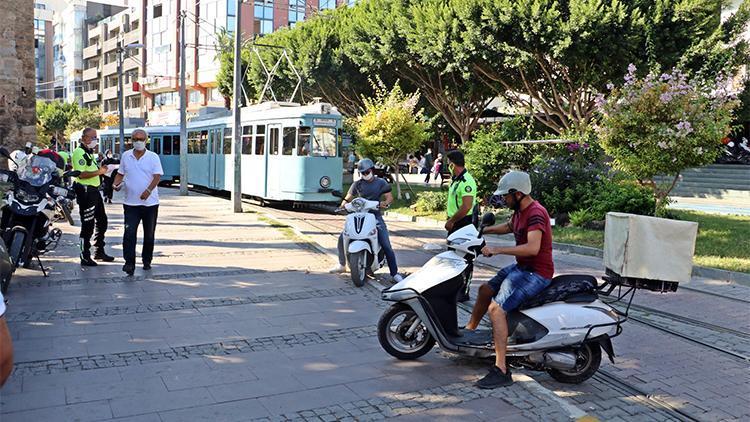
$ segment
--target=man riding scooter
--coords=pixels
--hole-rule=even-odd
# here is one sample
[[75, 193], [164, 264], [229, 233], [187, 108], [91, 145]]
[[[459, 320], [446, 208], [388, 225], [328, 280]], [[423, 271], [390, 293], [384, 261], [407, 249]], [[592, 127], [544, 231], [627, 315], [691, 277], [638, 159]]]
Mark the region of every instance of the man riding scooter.
[[485, 246], [481, 251], [484, 256], [488, 257], [499, 254], [515, 256], [517, 262], [502, 269], [488, 283], [481, 286], [473, 309], [471, 318], [465, 329], [475, 330], [488, 309], [492, 325], [495, 354], [495, 364], [486, 376], [477, 382], [477, 387], [491, 389], [512, 384], [511, 372], [506, 366], [506, 352], [508, 333], [507, 313], [514, 310], [549, 286], [554, 273], [554, 267], [552, 257], [552, 233], [549, 215], [546, 209], [530, 196], [531, 184], [529, 175], [525, 172], [511, 171], [502, 177], [495, 193], [495, 198], [502, 198], [502, 202], [515, 212], [508, 222], [485, 228], [484, 233], [504, 234], [513, 233], [516, 241], [516, 247], [499, 247]]
[[[362, 178], [352, 184], [346, 196], [342, 201], [340, 207], [358, 197], [364, 198], [368, 200], [380, 202], [380, 208], [387, 208], [393, 201], [393, 197], [391, 191], [391, 187], [386, 181], [375, 176], [373, 172], [374, 164], [372, 160], [368, 158], [364, 158], [358, 162], [358, 171]], [[377, 221], [378, 233], [378, 241], [385, 253], [391, 276], [395, 282], [401, 282], [403, 278], [398, 272], [396, 257], [390, 242], [387, 227], [380, 212], [374, 212]], [[331, 273], [341, 273], [345, 271], [346, 259], [346, 252], [344, 249], [343, 235], [340, 235], [338, 242], [338, 250], [339, 264], [330, 270]], [[385, 201], [381, 201], [381, 196], [385, 197]]]

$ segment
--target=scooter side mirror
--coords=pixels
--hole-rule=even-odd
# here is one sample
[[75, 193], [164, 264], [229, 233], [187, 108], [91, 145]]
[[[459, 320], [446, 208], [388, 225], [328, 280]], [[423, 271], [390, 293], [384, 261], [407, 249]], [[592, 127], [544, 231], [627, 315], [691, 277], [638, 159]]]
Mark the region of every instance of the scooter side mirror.
[[489, 212], [484, 214], [482, 218], [481, 225], [482, 227], [486, 227], [494, 225], [496, 221], [494, 213]]
[[10, 155], [8, 151], [5, 147], [0, 147], [0, 156], [7, 158], [10, 158]]

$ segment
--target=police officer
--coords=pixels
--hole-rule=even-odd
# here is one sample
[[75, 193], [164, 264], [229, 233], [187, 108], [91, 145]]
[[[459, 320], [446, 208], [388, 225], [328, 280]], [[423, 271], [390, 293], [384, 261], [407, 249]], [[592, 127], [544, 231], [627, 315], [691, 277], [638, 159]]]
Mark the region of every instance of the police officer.
[[73, 169], [82, 172], [75, 180], [74, 186], [81, 217], [80, 245], [81, 251], [81, 266], [94, 266], [98, 264], [90, 257], [91, 237], [96, 226], [94, 259], [109, 262], [114, 261], [114, 257], [105, 254], [105, 234], [108, 223], [102, 198], [99, 192], [100, 176], [107, 172], [107, 166], [98, 166], [94, 150], [98, 143], [96, 129], [86, 128], [82, 133], [81, 141], [78, 147], [73, 151], [71, 159]]
[[[445, 227], [449, 235], [459, 229], [471, 224], [476, 224], [475, 220], [478, 213], [478, 208], [476, 204], [476, 198], [477, 186], [474, 179], [465, 167], [465, 161], [464, 154], [456, 149], [447, 153], [448, 167], [452, 176], [452, 180], [449, 189], [446, 209], [448, 218]], [[458, 301], [463, 302], [469, 300], [469, 293], [473, 268], [469, 268], [465, 288], [458, 293]]]

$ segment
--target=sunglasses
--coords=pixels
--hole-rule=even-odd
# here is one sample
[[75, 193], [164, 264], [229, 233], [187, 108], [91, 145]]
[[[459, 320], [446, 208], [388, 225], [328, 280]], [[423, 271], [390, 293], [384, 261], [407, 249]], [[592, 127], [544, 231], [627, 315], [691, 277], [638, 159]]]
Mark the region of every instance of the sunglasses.
[[368, 175], [372, 173], [372, 172], [371, 168], [370, 170], [367, 170], [360, 173], [363, 175]]

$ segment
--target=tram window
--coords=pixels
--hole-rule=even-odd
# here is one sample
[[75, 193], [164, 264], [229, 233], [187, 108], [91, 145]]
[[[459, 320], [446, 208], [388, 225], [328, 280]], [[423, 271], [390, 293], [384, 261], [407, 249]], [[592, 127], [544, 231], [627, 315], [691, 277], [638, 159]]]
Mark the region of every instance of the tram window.
[[131, 138], [130, 136], [125, 136], [125, 149], [126, 151], [132, 149], [133, 147], [132, 143]]
[[332, 157], [336, 156], [336, 129], [328, 127], [315, 127], [313, 134], [313, 151], [312, 149], [313, 156], [317, 156]]
[[172, 155], [172, 136], [164, 136], [163, 139], [162, 155]]
[[232, 128], [226, 128], [224, 129], [223, 150], [223, 154], [232, 154], [233, 132]]
[[296, 127], [284, 127], [283, 132], [282, 155], [292, 155], [295, 148], [296, 136]]
[[207, 148], [208, 140], [208, 130], [204, 130], [200, 132], [199, 143], [199, 149], [198, 153], [205, 154], [208, 152]]
[[199, 139], [200, 133], [197, 131], [193, 131], [188, 133], [188, 153], [198, 153], [199, 151]]
[[222, 129], [216, 129], [211, 131], [211, 135], [212, 139], [211, 144], [211, 153], [217, 155], [222, 154]]
[[310, 153], [310, 149], [311, 127], [300, 127], [298, 133], [298, 137], [297, 156], [308, 156]]
[[253, 126], [243, 126], [242, 129], [242, 149], [241, 153], [244, 155], [252, 154], [252, 132]]
[[269, 137], [270, 144], [269, 155], [278, 155], [279, 151], [279, 127], [273, 127], [269, 129]]
[[155, 137], [150, 139], [150, 148], [154, 153], [159, 154], [161, 153], [161, 137]]
[[256, 125], [255, 130], [255, 155], [265, 155], [265, 125]]
[[180, 153], [180, 139], [179, 135], [174, 135], [172, 138], [172, 154], [175, 155], [179, 155]]

